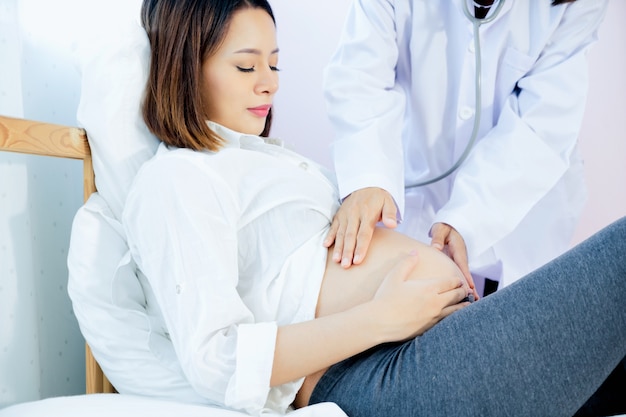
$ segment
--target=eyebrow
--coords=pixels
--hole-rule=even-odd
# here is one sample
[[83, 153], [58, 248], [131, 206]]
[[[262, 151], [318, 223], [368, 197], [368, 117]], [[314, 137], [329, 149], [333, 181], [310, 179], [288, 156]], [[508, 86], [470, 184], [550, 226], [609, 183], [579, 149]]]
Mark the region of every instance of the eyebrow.
[[[241, 49], [234, 52], [236, 54], [245, 53], [250, 54], [261, 55], [262, 53], [260, 50], [252, 48], [243, 48], [245, 49]], [[279, 49], [277, 48], [271, 52], [270, 55], [277, 54], [279, 51]]]

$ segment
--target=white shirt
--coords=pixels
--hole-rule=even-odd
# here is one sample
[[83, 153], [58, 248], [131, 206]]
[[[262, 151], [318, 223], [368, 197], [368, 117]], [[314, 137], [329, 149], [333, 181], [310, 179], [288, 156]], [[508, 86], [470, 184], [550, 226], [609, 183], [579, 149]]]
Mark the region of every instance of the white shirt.
[[184, 372], [190, 383], [198, 393], [214, 404], [256, 415], [265, 410], [284, 413], [292, 402], [303, 380], [270, 389], [269, 385], [278, 326], [313, 319], [325, 265], [327, 251], [322, 242], [339, 202], [334, 179], [316, 163], [255, 136], [242, 135], [211, 123], [214, 130], [228, 142], [219, 152], [197, 152], [160, 146], [155, 157], [142, 167], [130, 192], [123, 215], [123, 221], [132, 255], [145, 278], [149, 313], [156, 326], [163, 326]]
[[464, 15], [462, 0], [354, 0], [338, 48], [325, 73], [325, 88], [329, 114], [335, 129], [334, 156], [341, 198], [363, 187], [377, 186], [389, 191], [397, 203], [402, 221], [400, 230], [426, 242], [433, 222], [452, 224], [466, 240], [472, 272], [509, 283], [567, 249], [586, 196], [581, 161], [575, 146], [584, 110], [588, 83], [586, 53], [604, 16], [607, 0], [582, 0], [552, 8], [550, 0], [523, 1], [507, 0], [496, 20], [481, 27], [482, 63], [482, 116], [478, 140], [468, 159], [455, 174], [433, 185], [405, 191], [403, 186], [441, 175], [458, 159], [469, 141], [475, 113], [475, 50], [472, 24]]

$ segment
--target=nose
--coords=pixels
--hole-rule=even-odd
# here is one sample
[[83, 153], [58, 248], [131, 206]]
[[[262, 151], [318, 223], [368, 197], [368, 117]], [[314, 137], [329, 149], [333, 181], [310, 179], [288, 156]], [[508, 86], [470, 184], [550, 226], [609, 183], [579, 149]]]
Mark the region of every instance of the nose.
[[277, 71], [270, 69], [272, 68], [267, 67], [266, 69], [261, 70], [257, 72], [258, 78], [255, 88], [256, 94], [267, 94], [271, 95], [275, 94], [279, 86], [279, 82], [278, 75]]

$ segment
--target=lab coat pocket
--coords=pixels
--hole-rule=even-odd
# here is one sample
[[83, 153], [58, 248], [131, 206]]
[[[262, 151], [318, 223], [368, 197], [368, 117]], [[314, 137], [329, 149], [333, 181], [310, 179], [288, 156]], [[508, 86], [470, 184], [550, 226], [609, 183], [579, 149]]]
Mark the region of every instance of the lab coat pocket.
[[507, 48], [503, 55], [496, 82], [496, 96], [499, 100], [500, 104], [504, 103], [509, 95], [514, 92], [520, 79], [521, 79], [532, 69], [537, 57], [530, 56], [514, 48]]

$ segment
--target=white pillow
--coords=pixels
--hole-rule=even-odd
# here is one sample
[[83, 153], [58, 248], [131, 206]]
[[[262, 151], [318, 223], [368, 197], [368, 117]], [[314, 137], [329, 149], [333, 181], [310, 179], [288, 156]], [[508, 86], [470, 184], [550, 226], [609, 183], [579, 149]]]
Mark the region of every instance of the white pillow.
[[161, 329], [152, 329], [146, 310], [146, 298], [136, 274], [136, 267], [131, 258], [121, 224], [114, 217], [108, 205], [98, 193], [94, 193], [83, 207], [79, 209], [73, 221], [68, 258], [68, 268], [69, 272], [68, 291], [81, 332], [107, 377], [120, 393], [144, 395], [159, 398], [205, 404], [207, 400], [198, 395], [188, 383], [180, 367], [171, 344]]
[[142, 117], [140, 108], [147, 77], [150, 55], [149, 41], [140, 21], [141, 0], [111, 0], [93, 9], [94, 15], [87, 17], [92, 23], [77, 48], [76, 57], [79, 71], [81, 75], [81, 95], [77, 115], [78, 124], [86, 130], [93, 156], [96, 186], [99, 192], [108, 203], [116, 218], [120, 217], [129, 188], [140, 166], [155, 153], [159, 140], [148, 131]]
[[68, 256], [69, 279], [68, 290], [81, 331], [104, 372], [120, 393], [139, 394], [197, 403], [206, 402], [188, 384], [163, 331], [152, 331], [146, 311], [146, 300], [119, 221], [130, 186], [140, 166], [154, 155], [159, 142], [148, 130], [142, 118], [140, 108], [148, 70], [150, 54], [149, 40], [140, 22], [141, 0], [110, 0], [85, 11], [89, 26], [77, 47], [76, 58], [81, 76], [81, 96], [77, 116], [79, 123], [87, 132], [93, 158], [97, 191], [78, 212], [74, 220]]

